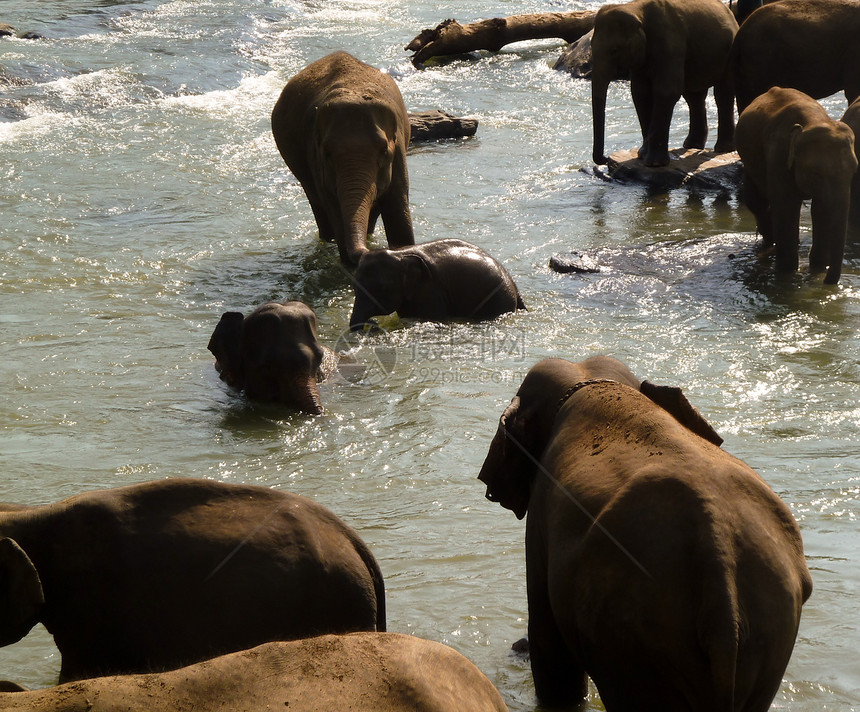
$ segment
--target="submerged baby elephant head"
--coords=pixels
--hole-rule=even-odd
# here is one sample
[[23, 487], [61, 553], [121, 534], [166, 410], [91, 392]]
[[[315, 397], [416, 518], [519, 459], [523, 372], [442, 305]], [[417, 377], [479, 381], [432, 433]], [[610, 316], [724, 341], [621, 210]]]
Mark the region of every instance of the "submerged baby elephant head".
[[244, 391], [250, 399], [286, 405], [311, 414], [322, 414], [322, 407], [316, 383], [325, 379], [335, 369], [336, 359], [334, 353], [318, 341], [316, 316], [309, 306], [297, 301], [286, 301], [282, 303], [271, 302], [262, 305], [246, 316], [238, 312], [224, 312], [207, 346], [216, 358], [215, 366], [223, 380], [232, 387]]

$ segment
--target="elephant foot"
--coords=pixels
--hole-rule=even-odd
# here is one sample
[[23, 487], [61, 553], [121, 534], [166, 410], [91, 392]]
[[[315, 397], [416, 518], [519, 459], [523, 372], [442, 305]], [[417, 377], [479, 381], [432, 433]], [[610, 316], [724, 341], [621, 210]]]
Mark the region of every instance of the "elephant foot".
[[732, 140], [722, 140], [724, 141], [719, 141], [715, 144], [714, 149], [715, 153], [729, 153], [734, 152], [735, 148]]
[[683, 144], [683, 149], [689, 149], [704, 150], [706, 141], [704, 139], [699, 140], [697, 139], [692, 139], [688, 137]]
[[669, 165], [670, 159], [668, 152], [662, 155], [656, 154], [647, 155], [642, 159], [647, 167], [664, 167]]

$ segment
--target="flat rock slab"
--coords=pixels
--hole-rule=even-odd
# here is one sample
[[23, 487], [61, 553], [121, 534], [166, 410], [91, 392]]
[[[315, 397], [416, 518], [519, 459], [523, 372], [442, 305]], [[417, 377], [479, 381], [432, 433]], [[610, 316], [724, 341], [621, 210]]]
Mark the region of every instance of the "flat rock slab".
[[616, 152], [609, 156], [608, 171], [610, 178], [624, 182], [639, 183], [655, 188], [668, 190], [681, 187], [687, 187], [736, 194], [740, 186], [742, 169], [739, 157], [736, 152], [724, 153], [694, 149], [672, 149], [670, 153], [671, 160], [669, 165], [664, 167], [649, 167], [637, 158], [637, 150], [628, 150]]
[[476, 133], [478, 124], [477, 119], [455, 117], [439, 110], [432, 110], [423, 112], [409, 113], [409, 118], [411, 130], [411, 143], [458, 138], [472, 136]]

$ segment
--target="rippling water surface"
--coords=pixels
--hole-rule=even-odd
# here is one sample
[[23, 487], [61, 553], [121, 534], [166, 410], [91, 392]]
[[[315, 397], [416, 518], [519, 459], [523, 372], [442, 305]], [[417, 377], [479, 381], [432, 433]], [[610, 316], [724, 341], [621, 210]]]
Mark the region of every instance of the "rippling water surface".
[[[782, 283], [754, 258], [754, 221], [733, 198], [677, 192], [663, 196], [597, 179], [590, 170], [590, 87], [550, 69], [561, 48], [553, 41], [516, 44], [495, 55], [415, 71], [402, 47], [421, 29], [453, 16], [462, 22], [530, 11], [583, 9], [583, 3], [520, 1], [421, 4], [386, 0], [143, 0], [2, 0], [0, 21], [45, 35], [42, 41], [0, 39], [0, 384], [0, 501], [46, 503], [86, 490], [170, 476], [195, 476], [289, 488], [326, 504], [360, 531], [381, 562], [388, 590], [389, 628], [443, 641], [466, 654], [495, 682], [513, 711], [536, 708], [528, 664], [507, 654], [527, 626], [522, 522], [486, 499], [476, 478], [500, 414], [532, 363], [550, 354], [577, 360], [602, 352], [622, 358], [642, 378], [681, 385], [726, 439], [725, 448], [759, 470], [800, 520], [815, 586], [775, 708], [812, 712], [860, 709], [860, 563], [860, 339], [860, 249], [852, 248], [838, 288], [823, 287], [803, 272]], [[393, 74], [411, 111], [436, 108], [480, 119], [477, 138], [416, 148], [408, 157], [416, 240], [459, 237], [479, 244], [507, 265], [530, 308], [483, 325], [386, 322], [387, 332], [349, 343], [361, 361], [380, 360], [380, 377], [357, 383], [343, 379], [321, 387], [327, 413], [314, 419], [248, 404], [220, 384], [205, 346], [221, 312], [288, 297], [304, 300], [318, 312], [324, 342], [335, 345], [347, 326], [353, 293], [332, 245], [321, 244], [304, 194], [277, 154], [269, 129], [270, 110], [286, 80], [310, 61], [341, 48]], [[48, 633], [41, 629], [0, 652], [0, 676], [35, 687], [54, 683], [60, 665]], [[633, 148], [638, 136], [626, 86], [611, 89], [607, 148]], [[603, 266], [599, 275], [557, 275], [546, 267], [552, 254], [585, 251]], [[672, 143], [681, 144], [685, 120], [678, 109]], [[836, 96], [826, 106], [839, 117], [845, 101]], [[595, 693], [587, 709], [603, 709]]]

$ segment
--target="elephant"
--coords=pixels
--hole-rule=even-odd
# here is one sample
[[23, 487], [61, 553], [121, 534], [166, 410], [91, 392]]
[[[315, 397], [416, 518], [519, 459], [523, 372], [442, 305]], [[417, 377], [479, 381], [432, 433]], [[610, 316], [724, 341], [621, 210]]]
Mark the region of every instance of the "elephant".
[[812, 581], [805, 562], [800, 531], [789, 509], [757, 473], [719, 447], [720, 439], [679, 389], [641, 382], [612, 360], [573, 362], [548, 358], [533, 365], [501, 419], [478, 478], [487, 485], [486, 497], [526, 519], [525, 540], [530, 660], [538, 700], [547, 706], [572, 704], [585, 696], [587, 676], [592, 677], [607, 712], [717, 710], [765, 712], [778, 689], [794, 644], [802, 606], [811, 593]]
[[860, 31], [860, 11], [855, 0], [781, 0], [763, 6], [750, 15], [738, 31], [731, 53], [731, 65], [739, 115], [756, 98], [774, 86], [798, 89], [817, 100], [843, 90], [849, 104], [860, 95], [860, 52], [857, 41]]
[[187, 712], [224, 712], [228, 711], [269, 712], [276, 709], [304, 712], [355, 709], [391, 712], [504, 712], [508, 709], [495, 687], [473, 663], [452, 648], [436, 642], [398, 633], [361, 632], [342, 635], [327, 635], [301, 640], [271, 642], [171, 671], [99, 678], [68, 683], [38, 691], [0, 693], [0, 712], [19, 710], [29, 712]]
[[811, 272], [826, 271], [824, 284], [836, 284], [840, 278], [844, 252], [852, 181], [858, 166], [852, 130], [844, 123], [831, 119], [819, 103], [796, 89], [775, 87], [755, 99], [739, 116], [736, 133], [737, 151], [743, 163], [743, 199], [754, 215], [766, 249], [773, 246], [778, 273], [795, 272], [798, 268], [799, 226], [802, 201], [810, 198], [813, 235], [809, 259]]
[[265, 402], [273, 402], [293, 407], [303, 412], [319, 416], [323, 411], [317, 384], [325, 380], [337, 370], [338, 358], [334, 352], [320, 343], [318, 339], [316, 315], [310, 307], [299, 301], [285, 301], [281, 303], [271, 302], [259, 306], [246, 317], [240, 312], [224, 312], [211, 336], [207, 349], [216, 357], [215, 366], [223, 380], [230, 386], [244, 391], [249, 398]]
[[354, 273], [355, 300], [350, 322], [351, 330], [359, 329], [374, 316], [388, 314], [395, 311], [402, 317], [441, 321], [452, 317], [477, 320], [491, 319], [503, 313], [526, 308], [513, 279], [499, 262], [476, 246], [458, 239], [446, 239], [390, 250], [372, 250], [363, 254]]
[[40, 621], [52, 636], [61, 655], [61, 683], [96, 676], [171, 669], [274, 640], [288, 640], [330, 633], [385, 630], [384, 581], [377, 562], [357, 533], [326, 508], [302, 496], [269, 488], [189, 478], [173, 478], [89, 492], [46, 506], [1, 508], [0, 518], [0, 646], [19, 641]]
[[353, 265], [367, 248], [366, 240], [381, 215], [389, 245], [393, 247], [415, 244], [409, 204], [406, 150], [410, 140], [410, 121], [400, 92], [393, 78], [340, 50], [312, 63], [288, 81], [274, 107], [271, 118], [273, 135], [280, 154], [303, 188], [310, 204], [322, 239], [336, 242], [342, 262]]
[[713, 86], [718, 112], [718, 132], [715, 150], [722, 152], [731, 151], [734, 126], [734, 101], [728, 64], [730, 48], [738, 26], [733, 14], [720, 0], [633, 0], [627, 3], [603, 5], [597, 12], [592, 39], [592, 71], [593, 161], [604, 165], [608, 160], [604, 153], [605, 113], [608, 86], [611, 81], [629, 78], [632, 96], [643, 138], [639, 156], [648, 166], [664, 166], [669, 164], [668, 140], [673, 110], [682, 95], [690, 110], [690, 128], [684, 144], [685, 148], [704, 148], [708, 133], [706, 103], [708, 89]]
[[[860, 169], [854, 175], [851, 187], [851, 197], [848, 222], [849, 229], [852, 233], [856, 233], [860, 232]], [[856, 158], [860, 161], [860, 126], [860, 98], [853, 101], [840, 120], [851, 128], [855, 137], [854, 149]]]

